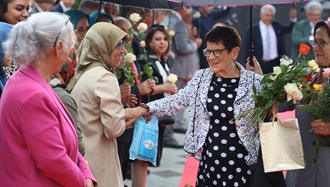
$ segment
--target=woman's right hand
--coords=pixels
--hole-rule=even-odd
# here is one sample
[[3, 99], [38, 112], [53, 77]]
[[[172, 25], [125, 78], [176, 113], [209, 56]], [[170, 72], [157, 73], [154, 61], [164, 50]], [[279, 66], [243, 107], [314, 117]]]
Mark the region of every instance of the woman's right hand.
[[164, 92], [168, 93], [173, 94], [177, 93], [177, 86], [175, 84], [170, 82], [167, 82], [163, 84], [164, 88]]

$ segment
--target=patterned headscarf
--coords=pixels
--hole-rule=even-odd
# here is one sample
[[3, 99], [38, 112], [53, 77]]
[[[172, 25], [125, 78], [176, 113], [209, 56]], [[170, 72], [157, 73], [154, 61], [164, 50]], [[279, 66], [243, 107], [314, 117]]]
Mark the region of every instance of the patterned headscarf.
[[94, 67], [100, 66], [113, 73], [114, 73], [114, 69], [110, 65], [110, 56], [117, 45], [120, 41], [126, 37], [127, 33], [118, 27], [109, 23], [101, 22], [95, 24], [90, 28], [80, 46], [78, 50], [78, 55], [79, 59], [76, 68], [76, 74], [71, 80], [66, 89], [70, 92], [78, 81], [81, 76], [88, 70]]
[[7, 76], [5, 70], [3, 68], [3, 59], [5, 55], [5, 52], [3, 48], [2, 43], [8, 38], [9, 34], [10, 31], [13, 26], [9, 24], [2, 22], [0, 22], [0, 96], [1, 94], [3, 89], [7, 81]]

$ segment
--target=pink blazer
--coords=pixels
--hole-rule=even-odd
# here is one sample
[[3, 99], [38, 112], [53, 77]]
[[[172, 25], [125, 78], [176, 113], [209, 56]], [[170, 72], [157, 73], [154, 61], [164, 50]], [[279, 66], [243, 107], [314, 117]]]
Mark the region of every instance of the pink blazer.
[[34, 67], [30, 66], [20, 68], [18, 72], [8, 81], [1, 98], [0, 103], [0, 172], [1, 186], [10, 187], [67, 187], [86, 187], [85, 179], [89, 178], [96, 182], [86, 162], [82, 156], [78, 151], [78, 141], [76, 131], [71, 116], [55, 93]]

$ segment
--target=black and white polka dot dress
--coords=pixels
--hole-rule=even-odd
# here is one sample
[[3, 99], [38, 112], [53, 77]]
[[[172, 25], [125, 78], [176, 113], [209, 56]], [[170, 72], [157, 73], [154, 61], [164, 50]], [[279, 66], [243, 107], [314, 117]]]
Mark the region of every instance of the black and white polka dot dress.
[[206, 138], [204, 148], [197, 175], [196, 187], [226, 186], [231, 187], [248, 187], [249, 177], [251, 173], [246, 163], [246, 158], [248, 154], [238, 136], [233, 119], [234, 116], [233, 111], [233, 103], [237, 93], [239, 78], [219, 78], [214, 75], [213, 76], [208, 94], [207, 109], [210, 116], [210, 128]]

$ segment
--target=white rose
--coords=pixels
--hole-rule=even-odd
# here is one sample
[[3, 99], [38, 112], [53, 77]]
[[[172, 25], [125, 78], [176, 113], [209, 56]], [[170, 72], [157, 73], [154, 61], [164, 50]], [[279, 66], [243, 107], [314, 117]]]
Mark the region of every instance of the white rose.
[[126, 62], [131, 64], [138, 59], [136, 57], [135, 55], [131, 53], [127, 53], [125, 56], [125, 58]]
[[293, 104], [294, 103], [298, 100], [301, 100], [303, 97], [303, 95], [301, 91], [298, 87], [297, 84], [293, 83], [287, 83], [284, 87], [285, 92], [286, 90], [287, 96], [287, 101], [293, 100]]
[[137, 28], [139, 32], [143, 32], [143, 31], [147, 30], [148, 27], [146, 23], [140, 23], [137, 27]]
[[274, 67], [273, 68], [273, 74], [276, 74], [275, 78], [278, 74], [282, 73], [281, 68], [278, 66]]
[[130, 14], [130, 20], [135, 23], [139, 21], [141, 18], [139, 14], [137, 13], [134, 13]]
[[168, 32], [169, 34], [169, 36], [173, 37], [175, 35], [175, 31], [172, 30]]
[[201, 16], [200, 12], [198, 11], [192, 16], [195, 18], [200, 18]]
[[178, 78], [177, 75], [173, 74], [170, 74], [168, 77], [168, 81], [172, 83], [173, 83], [177, 82]]
[[292, 64], [292, 59], [286, 60], [288, 59], [281, 58], [280, 61], [280, 65], [290, 66], [288, 65]]
[[318, 64], [314, 61], [316, 60], [311, 60], [309, 61], [308, 62], [308, 66], [313, 69], [313, 67], [318, 66]]

